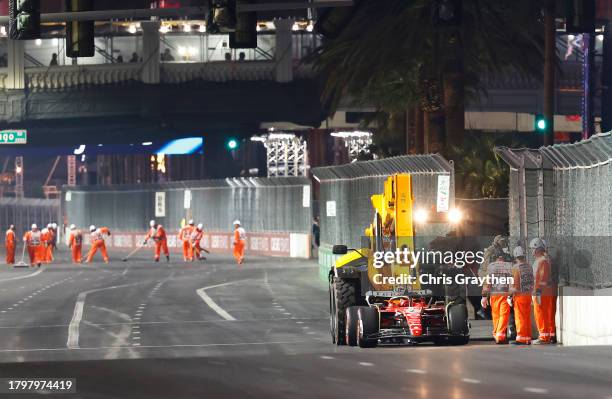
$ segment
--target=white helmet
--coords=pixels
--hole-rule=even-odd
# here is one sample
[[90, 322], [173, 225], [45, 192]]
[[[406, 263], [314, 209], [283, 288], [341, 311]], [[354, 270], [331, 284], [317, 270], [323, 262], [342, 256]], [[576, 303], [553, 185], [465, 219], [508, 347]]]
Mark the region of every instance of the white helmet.
[[37, 229], [38, 228], [37, 223], [36, 225], [35, 223], [31, 225], [31, 229]]
[[96, 230], [96, 226], [94, 225], [90, 225], [90, 228], [89, 228], [91, 232], [95, 231]]
[[156, 223], [155, 224], [155, 220], [151, 220], [149, 223], [150, 227], [154, 227]]
[[53, 229], [57, 229], [58, 226], [57, 223], [52, 223], [52, 225]]
[[202, 225], [201, 223], [197, 225], [197, 228], [198, 230], [202, 230], [203, 228], [203, 223]]
[[70, 230], [75, 230], [76, 228], [77, 227], [73, 224], [70, 225]]
[[525, 253], [522, 247], [520, 246], [518, 246], [514, 248], [513, 252], [513, 256], [516, 258], [520, 257], [524, 257], [525, 255]]
[[544, 249], [546, 248], [546, 244], [542, 239], [538, 238], [535, 238], [530, 241], [529, 248], [533, 250], [538, 249]]
[[188, 222], [189, 225], [194, 225], [194, 223], [193, 219], [190, 219]]
[[47, 228], [49, 229], [53, 228], [53, 224], [52, 223], [48, 223]]
[[239, 220], [235, 220], [233, 223], [233, 225], [241, 225], [241, 222]]

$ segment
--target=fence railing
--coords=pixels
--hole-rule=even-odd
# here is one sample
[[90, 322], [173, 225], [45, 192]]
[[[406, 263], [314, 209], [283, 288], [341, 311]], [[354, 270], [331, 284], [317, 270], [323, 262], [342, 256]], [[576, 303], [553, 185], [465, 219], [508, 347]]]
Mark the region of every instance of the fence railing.
[[[63, 90], [89, 86], [120, 85], [128, 84], [142, 81], [143, 63], [120, 63], [93, 65], [78, 65], [35, 67], [25, 69], [27, 89], [34, 91]], [[160, 64], [160, 84], [177, 84], [195, 81], [220, 82], [235, 81], [275, 81], [276, 62], [272, 61], [217, 61], [211, 62], [174, 63], [168, 62]], [[294, 69], [296, 78], [313, 78], [313, 70], [305, 66], [297, 65]], [[0, 90], [5, 89], [8, 75], [5, 68], [0, 70]]]
[[529, 240], [535, 237], [542, 237], [548, 242], [560, 283], [590, 288], [603, 288], [612, 287], [612, 264], [608, 253], [612, 245], [612, 133], [608, 132], [578, 143], [549, 146], [536, 150], [497, 148], [497, 152], [510, 166], [509, 214], [510, 234], [523, 245], [527, 245]]
[[206, 231], [231, 231], [233, 221], [238, 219], [249, 232], [282, 232], [309, 233], [311, 228], [310, 181], [304, 178], [235, 178], [231, 179], [156, 184], [83, 187], [64, 187], [62, 197], [62, 211], [66, 220], [79, 226], [99, 225], [107, 226], [119, 231], [141, 231], [147, 228], [149, 220], [154, 219], [170, 230], [178, 230], [183, 220], [194, 219], [195, 223], [202, 223]]
[[0, 198], [0, 230], [5, 231], [11, 224], [15, 225], [18, 237], [22, 236], [31, 226], [34, 223], [41, 227], [45, 226], [49, 223], [55, 222], [61, 225], [61, 221], [59, 210], [60, 201], [56, 199], [11, 198]]

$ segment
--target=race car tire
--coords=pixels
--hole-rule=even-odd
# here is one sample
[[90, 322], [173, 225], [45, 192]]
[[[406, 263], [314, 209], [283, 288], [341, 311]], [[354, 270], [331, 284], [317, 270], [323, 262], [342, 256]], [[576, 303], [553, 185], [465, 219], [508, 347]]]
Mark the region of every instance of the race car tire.
[[449, 333], [452, 335], [447, 338], [450, 345], [466, 345], [469, 341], [469, 336], [468, 315], [466, 306], [463, 304], [453, 304], [448, 307], [447, 312]]
[[467, 307], [463, 304], [452, 304], [447, 307], [448, 330], [451, 335], [465, 335], [469, 333], [468, 320], [468, 316]]
[[357, 342], [360, 348], [369, 348], [376, 347], [378, 343], [378, 339], [368, 338], [371, 335], [379, 332], [380, 326], [379, 313], [377, 309], [370, 307], [360, 307], [358, 310]]
[[337, 277], [333, 277], [332, 284], [330, 285], [331, 295], [331, 304], [330, 308], [331, 312], [331, 327], [332, 341], [337, 345], [344, 345], [346, 342], [345, 333], [346, 309], [352, 306], [356, 305], [356, 286], [357, 282], [355, 282]]
[[346, 310], [345, 331], [345, 338], [347, 346], [356, 346], [357, 344], [358, 315], [358, 311], [360, 307], [356, 306], [351, 306]]

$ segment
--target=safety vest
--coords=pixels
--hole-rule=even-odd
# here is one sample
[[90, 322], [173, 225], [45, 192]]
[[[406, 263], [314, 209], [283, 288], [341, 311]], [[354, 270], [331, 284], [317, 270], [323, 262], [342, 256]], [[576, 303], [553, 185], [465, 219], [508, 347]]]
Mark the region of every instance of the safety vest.
[[30, 246], [37, 246], [41, 245], [42, 238], [42, 234], [41, 231], [37, 231], [35, 232], [31, 231], [30, 234], [28, 242], [29, 247]]
[[552, 274], [551, 265], [551, 259], [547, 256], [540, 256], [534, 261], [533, 268], [535, 271], [535, 289], [540, 291], [542, 295], [554, 295], [556, 292], [556, 287], [554, 283]]
[[196, 244], [194, 243], [199, 243], [203, 235], [203, 231], [199, 231], [196, 229], [194, 229], [190, 236], [190, 239], [191, 243]]
[[509, 281], [512, 276], [512, 264], [509, 262], [500, 261], [496, 261], [489, 264], [487, 276], [490, 276], [491, 280], [490, 289], [490, 294], [508, 294], [510, 287]]
[[97, 229], [90, 234], [91, 241], [92, 243], [97, 241], [104, 240], [102, 232], [101, 233], [100, 229]]
[[246, 232], [244, 228], [240, 227], [237, 228], [238, 235], [238, 239], [241, 240], [245, 240], [246, 236]]
[[74, 245], [80, 246], [81, 244], [82, 246], [82, 233], [79, 231], [77, 231], [73, 233]]
[[514, 288], [516, 293], [532, 293], [534, 289], [534, 280], [533, 269], [529, 264], [525, 263], [521, 263], [513, 265]]
[[181, 240], [185, 241], [189, 240], [192, 230], [192, 228], [190, 227], [184, 227], [181, 231]]

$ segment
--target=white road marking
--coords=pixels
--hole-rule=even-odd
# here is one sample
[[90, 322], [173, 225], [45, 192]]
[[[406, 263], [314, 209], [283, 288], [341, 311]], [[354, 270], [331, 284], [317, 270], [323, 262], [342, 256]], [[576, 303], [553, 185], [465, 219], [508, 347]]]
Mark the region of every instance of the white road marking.
[[216, 312], [220, 316], [224, 319], [230, 321], [235, 321], [236, 319], [228, 313], [215, 302], [206, 294], [206, 290], [233, 284], [240, 282], [241, 281], [234, 281], [232, 282], [224, 283], [206, 287], [201, 288], [195, 291], [208, 306]]
[[545, 394], [549, 393], [548, 392], [548, 390], [543, 388], [531, 387], [526, 387], [525, 386], [524, 391], [532, 393]]
[[330, 356], [322, 355], [324, 356], [320, 356], [321, 359], [330, 360], [334, 359], [334, 357]]
[[407, 369], [406, 371], [410, 373], [419, 374], [426, 374], [426, 371], [421, 369]]
[[368, 362], [359, 362], [358, 364], [362, 366], [369, 367], [373, 366], [375, 364]]
[[122, 288], [139, 285], [146, 284], [146, 282], [128, 284], [99, 288], [82, 292], [78, 294], [72, 318], [69, 325], [68, 330], [67, 348], [71, 349], [75, 349], [79, 348], [79, 328], [83, 315], [84, 305], [87, 295], [93, 293], [102, 291]]
[[462, 378], [461, 381], [468, 383], [474, 384], [478, 384], [482, 381], [476, 379], [466, 378]]
[[[255, 342], [233, 343], [194, 344], [161, 345], [145, 345], [141, 348], [161, 349], [182, 348], [195, 348], [218, 347], [250, 346], [273, 345], [290, 345], [307, 343], [311, 343], [311, 341], [272, 341], [270, 342]], [[90, 350], [106, 350], [113, 349], [130, 348], [130, 346], [105, 346], [101, 347], [81, 347], [72, 349], [68, 348], [44, 348], [22, 349], [0, 349], [0, 353], [17, 353], [24, 352], [22, 353], [37, 352], [55, 352], [77, 350], [85, 351]]]

